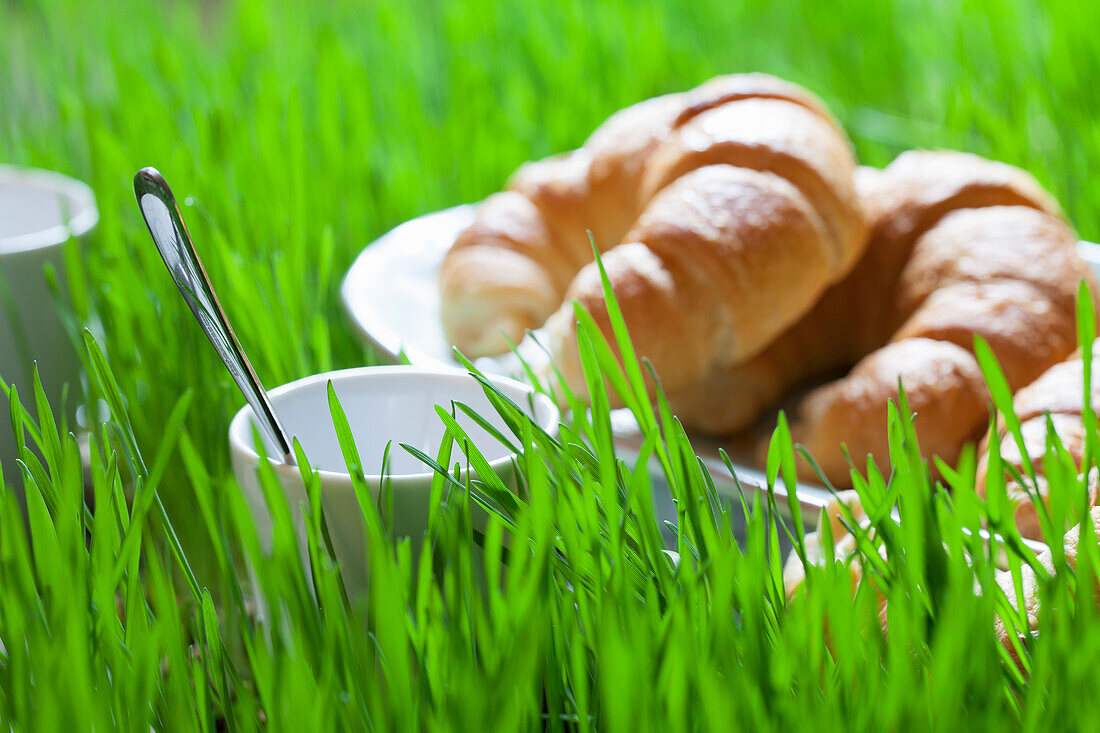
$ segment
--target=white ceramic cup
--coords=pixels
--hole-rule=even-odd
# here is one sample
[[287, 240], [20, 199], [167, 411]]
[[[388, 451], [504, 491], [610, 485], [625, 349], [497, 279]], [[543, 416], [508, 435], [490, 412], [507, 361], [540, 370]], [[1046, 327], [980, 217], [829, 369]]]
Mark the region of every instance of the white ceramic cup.
[[[43, 272], [48, 262], [58, 273], [61, 292], [65, 293], [64, 245], [71, 237], [82, 238], [96, 225], [98, 216], [93, 193], [87, 185], [57, 173], [10, 166], [0, 166], [0, 374], [7, 383], [17, 385], [22, 403], [33, 406], [32, 365], [37, 361], [44, 388], [54, 408], [58, 409], [63, 383], [78, 386], [81, 362], [62, 324]], [[0, 392], [0, 459], [8, 486], [16, 485], [19, 481], [15, 463], [16, 451], [10, 423], [8, 401]]]
[[[396, 537], [408, 536], [416, 553], [427, 525], [430, 486], [434, 475], [428, 467], [397, 444], [406, 443], [435, 458], [445, 429], [434, 408], [438, 404], [448, 408], [452, 401], [465, 403], [506, 436], [511, 432], [493, 409], [480, 384], [469, 375], [456, 370], [436, 371], [404, 366], [362, 367], [316, 375], [275, 388], [269, 392], [273, 407], [290, 436], [298, 439], [312, 468], [320, 474], [323, 509], [348, 594], [353, 597], [365, 590], [367, 570], [366, 548], [361, 510], [341, 452], [328, 405], [327, 385], [331, 381], [346, 415], [375, 501], [382, 486], [380, 472], [386, 443], [392, 441], [387, 479], [393, 496], [393, 532]], [[235, 415], [228, 433], [235, 474], [253, 513], [264, 551], [270, 551], [272, 520], [258, 478], [259, 455], [254, 444], [255, 415], [247, 405]], [[518, 381], [493, 377], [493, 385], [528, 413], [546, 432], [556, 435], [559, 413], [552, 400]], [[498, 475], [510, 482], [515, 454], [461, 413], [457, 419]], [[306, 547], [305, 521], [300, 506], [309, 504], [299, 469], [269, 458], [289, 503], [301, 549]], [[265, 437], [268, 456], [279, 455]], [[451, 460], [462, 460], [456, 446]]]

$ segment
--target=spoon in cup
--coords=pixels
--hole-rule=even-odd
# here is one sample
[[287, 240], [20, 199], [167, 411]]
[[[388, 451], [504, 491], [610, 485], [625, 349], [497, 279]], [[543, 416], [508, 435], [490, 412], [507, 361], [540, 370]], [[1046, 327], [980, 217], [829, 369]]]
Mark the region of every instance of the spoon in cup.
[[177, 203], [166, 181], [156, 169], [147, 167], [139, 171], [134, 178], [135, 196], [151, 236], [181, 294], [256, 415], [265, 431], [279, 451], [285, 464], [294, 465], [295, 459], [286, 433], [274, 411], [266, 391], [255, 373], [228, 320], [211, 284], [181, 216]]

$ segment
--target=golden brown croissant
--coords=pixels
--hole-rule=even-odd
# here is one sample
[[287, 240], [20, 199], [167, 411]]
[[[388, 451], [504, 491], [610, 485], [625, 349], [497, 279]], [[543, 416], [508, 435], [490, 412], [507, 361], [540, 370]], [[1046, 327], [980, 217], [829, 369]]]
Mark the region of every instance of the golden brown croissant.
[[[854, 163], [845, 137], [817, 113], [786, 100], [748, 99], [711, 108], [676, 130], [654, 151], [642, 179], [642, 196], [652, 196], [625, 240], [602, 259], [638, 353], [651, 361], [670, 395], [692, 387], [715, 369], [742, 362], [756, 354], [811, 307], [823, 290], [850, 270], [865, 242], [865, 225], [853, 184]], [[584, 305], [607, 335], [611, 335], [598, 269], [591, 263], [578, 274], [566, 294], [566, 304], [547, 322], [552, 352], [566, 380], [582, 386], [571, 302]]]
[[[985, 448], [994, 439], [998, 440], [1002, 461], [1025, 477], [1023, 454], [1027, 456], [1036, 474], [1037, 486], [1031, 487], [1045, 503], [1049, 498], [1049, 486], [1046, 478], [1043, 457], [1046, 453], [1048, 433], [1048, 418], [1063, 446], [1078, 468], [1082, 466], [1085, 450], [1085, 429], [1082, 413], [1084, 394], [1084, 365], [1078, 350], [1072, 357], [1053, 366], [1031, 383], [1017, 392], [1013, 401], [1013, 409], [1020, 421], [1024, 447], [1023, 453], [1012, 434], [1002, 424], [998, 425], [995, 436], [987, 435], [983, 442], [983, 450], [978, 466], [977, 487], [980, 494], [985, 495], [988, 466], [988, 454]], [[1006, 468], [1008, 497], [1015, 505], [1015, 520], [1022, 536], [1041, 539], [1041, 529], [1037, 510], [1028, 492]], [[1094, 409], [1100, 408], [1100, 380], [1094, 379], [1092, 385], [1092, 401]], [[1096, 485], [1091, 485], [1090, 503], [1096, 503]], [[1094, 355], [1100, 355], [1100, 351], [1094, 344]]]
[[848, 276], [829, 288], [806, 315], [752, 359], [711, 370], [692, 386], [670, 393], [670, 402], [686, 426], [711, 432], [732, 432], [745, 426], [798, 382], [859, 362], [848, 376], [814, 391], [800, 403], [794, 436], [813, 453], [825, 475], [838, 485], [850, 485], [842, 441], [858, 464], [868, 453], [883, 461], [886, 451], [886, 400], [897, 397], [897, 379], [903, 378], [925, 454], [953, 461], [965, 440], [976, 437], [984, 425], [986, 393], [971, 347], [975, 333], [988, 340], [1015, 390], [1070, 353], [1074, 344], [1074, 296], [1080, 279], [1092, 282], [1091, 271], [1075, 252], [1076, 237], [1061, 219], [1057, 205], [1027, 174], [1009, 166], [960, 153], [914, 151], [902, 155], [882, 172], [862, 168], [856, 180], [871, 222], [871, 238], [863, 256]]
[[[872, 231], [863, 255], [848, 276], [825, 291], [809, 313], [770, 344], [757, 357], [730, 367], [715, 369], [693, 387], [669, 397], [682, 421], [689, 427], [711, 433], [730, 433], [745, 427], [795, 385], [849, 367], [889, 341], [924, 292], [914, 289], [902, 308], [893, 302], [902, 273], [912, 256], [915, 242], [949, 212], [997, 205], [1030, 207], [1057, 214], [1058, 206], [1029, 175], [1013, 167], [964, 153], [913, 151], [902, 154], [883, 171], [860, 167], [855, 180]], [[884, 426], [885, 407], [873, 405], [875, 426]], [[909, 269], [916, 289], [921, 285], [922, 266]], [[830, 446], [830, 455], [840, 458], [839, 451]], [[1076, 277], [1070, 277], [1070, 285], [1076, 287]]]
[[[655, 197], [630, 234], [631, 242], [615, 248], [604, 257], [604, 264], [638, 353], [649, 359], [670, 391], [697, 382], [713, 366], [756, 353], [805, 310], [829, 283], [829, 275], [837, 269], [823, 225], [802, 194], [781, 177], [766, 173], [725, 165], [700, 168], [684, 176]], [[548, 322], [553, 353], [569, 383], [582, 385], [571, 301], [578, 300], [590, 311], [606, 335], [611, 333], [597, 269], [588, 265], [571, 284], [566, 303]]]
[[[1011, 572], [1005, 571], [998, 573], [996, 581], [1014, 607], [1018, 607], [1022, 603], [1031, 633], [1037, 631], [1041, 620], [1040, 592], [1038, 579], [1034, 570], [1028, 565], [1022, 565], [1021, 570], [1021, 596], [1016, 596], [1016, 584]], [[1076, 568], [1080, 547], [1080, 524], [1070, 529], [1063, 537], [1063, 550], [1065, 561], [1071, 569]], [[1013, 634], [1000, 615], [995, 617], [995, 632], [1014, 660], [1019, 662], [1013, 642]], [[1052, 552], [1048, 550], [1038, 555], [1037, 562], [1051, 575], [1056, 572]], [[1090, 511], [1090, 520], [1094, 528], [1100, 527], [1100, 507], [1093, 507]], [[1096, 589], [1093, 596], [1097, 598]]]
[[[448, 338], [471, 357], [506, 350], [506, 338], [518, 342], [526, 329], [539, 327], [562, 302], [571, 279], [592, 258], [586, 230], [591, 230], [601, 249], [617, 246], [652, 196], [680, 176], [710, 162], [727, 162], [750, 168], [784, 165], [800, 195], [809, 197], [816, 208], [808, 217], [823, 219], [801, 228], [825, 227], [839, 267], [859, 253], [862, 225], [851, 189], [834, 191], [830, 181], [850, 177], [851, 157], [841, 129], [814, 96], [797, 86], [763, 74], [721, 76], [689, 92], [654, 98], [615, 113], [575, 152], [522, 166], [509, 183], [509, 190], [489, 197], [477, 207], [475, 221], [459, 234], [443, 263], [440, 279], [444, 330]], [[713, 136], [715, 120], [721, 125], [713, 142], [715, 160], [693, 160], [689, 150], [674, 151], [669, 140], [692, 144], [700, 134]], [[651, 157], [662, 153], [662, 175], [652, 174]], [[758, 188], [777, 188], [769, 182], [756, 184]], [[790, 196], [784, 191], [771, 197], [778, 200]], [[806, 207], [780, 200], [779, 206]], [[747, 104], [748, 112], [729, 113]], [[811, 138], [808, 144], [798, 143], [799, 136]]]
[[[882, 211], [876, 231], [900, 231], [896, 218], [901, 217], [911, 246], [890, 242], [892, 252], [910, 250], [895, 280], [885, 278], [879, 281], [889, 297], [853, 305], [853, 310], [869, 313], [863, 328], [891, 332], [889, 344], [863, 358], [849, 376], [813, 391], [801, 404], [795, 436], [815, 456], [824, 474], [832, 481], [847, 486], [848, 466], [840, 446], [843, 441], [857, 463], [870, 453], [880, 462], [886, 460], [884, 435], [886, 423], [885, 399], [897, 397], [897, 382], [900, 377], [913, 410], [923, 453], [954, 462], [963, 443], [979, 434], [985, 423], [985, 390], [970, 350], [976, 333], [988, 342], [1014, 391], [1027, 384], [1049, 367], [1072, 353], [1075, 345], [1075, 294], [1082, 278], [1096, 291], [1091, 270], [1076, 252], [1077, 237], [1058, 215], [1049, 199], [1018, 173], [1010, 186], [970, 197], [959, 206], [946, 206], [932, 198], [919, 208], [911, 207], [912, 193], [900, 198], [904, 205]], [[981, 171], [993, 163], [953, 153], [962, 166], [989, 180]], [[945, 154], [925, 154], [936, 168], [943, 165]], [[880, 247], [882, 240], [873, 240], [868, 249]], [[910, 224], [923, 219], [924, 228]]]

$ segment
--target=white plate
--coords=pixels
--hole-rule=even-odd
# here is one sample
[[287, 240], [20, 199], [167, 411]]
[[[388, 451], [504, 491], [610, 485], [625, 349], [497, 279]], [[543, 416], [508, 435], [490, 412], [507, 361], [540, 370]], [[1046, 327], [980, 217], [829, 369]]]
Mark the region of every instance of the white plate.
[[[439, 311], [440, 303], [437, 281], [440, 264], [457, 233], [473, 220], [473, 205], [463, 205], [426, 215], [402, 224], [367, 247], [349, 270], [342, 287], [342, 300], [347, 316], [362, 338], [384, 357], [398, 361], [402, 353], [415, 366], [460, 368], [443, 333]], [[697, 452], [713, 471], [718, 489], [734, 495], [736, 490], [718, 455], [718, 443], [701, 436], [693, 438]], [[522, 378], [519, 362], [512, 353], [499, 357], [482, 357], [474, 363], [485, 373]], [[623, 450], [629, 451], [638, 445], [636, 424], [626, 410], [617, 410], [613, 415], [616, 440]], [[810, 484], [799, 484], [798, 497], [803, 506], [814, 511], [826, 503], [830, 495], [821, 487]], [[527, 362], [536, 368], [547, 361], [545, 353], [527, 337], [517, 348]], [[735, 464], [739, 480], [746, 486], [760, 488], [764, 482], [763, 474], [754, 466]], [[1081, 241], [1078, 249], [1100, 278], [1100, 245]]]
[[[463, 205], [423, 216], [402, 224], [367, 247], [354, 263], [343, 283], [342, 299], [347, 315], [362, 337], [384, 357], [399, 361], [402, 351], [413, 365], [460, 368], [444, 335], [441, 323], [438, 284], [439, 267], [457, 233], [472, 222], [474, 206]], [[520, 364], [512, 353], [496, 357], [481, 358], [474, 363], [483, 371], [512, 377], [521, 375]], [[528, 338], [519, 347], [528, 363], [542, 364], [547, 358]]]

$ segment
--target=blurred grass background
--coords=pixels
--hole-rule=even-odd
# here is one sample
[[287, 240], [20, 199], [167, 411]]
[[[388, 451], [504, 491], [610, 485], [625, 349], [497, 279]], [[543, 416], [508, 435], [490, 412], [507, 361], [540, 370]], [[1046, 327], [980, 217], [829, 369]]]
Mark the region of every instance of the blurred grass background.
[[188, 506], [188, 487], [197, 480], [229, 481], [225, 429], [241, 399], [179, 298], [146, 234], [132, 197], [131, 178], [138, 167], [156, 165], [174, 186], [210, 274], [262, 379], [270, 386], [317, 371], [360, 364], [370, 359], [346, 327], [336, 297], [340, 278], [356, 254], [372, 239], [403, 220], [495, 191], [519, 163], [576, 146], [612, 111], [650, 95], [688, 88], [718, 73], [763, 70], [800, 82], [822, 96], [846, 126], [863, 162], [880, 166], [909, 146], [967, 149], [1025, 167], [1054, 191], [1085, 238], [1100, 239], [1100, 187], [1089, 174], [1100, 157], [1100, 60], [1095, 33], [1100, 24], [1100, 4], [1022, 0], [791, 2], [560, 0], [518, 3], [434, 1], [357, 3], [116, 1], [95, 7], [73, 0], [0, 2], [0, 161], [60, 170], [90, 182], [97, 194], [102, 219], [74, 277], [75, 309], [104, 345], [130, 406], [139, 440], [155, 441], [175, 400], [188, 386], [196, 389], [187, 434], [210, 476], [172, 474], [162, 490], [169, 504]]

